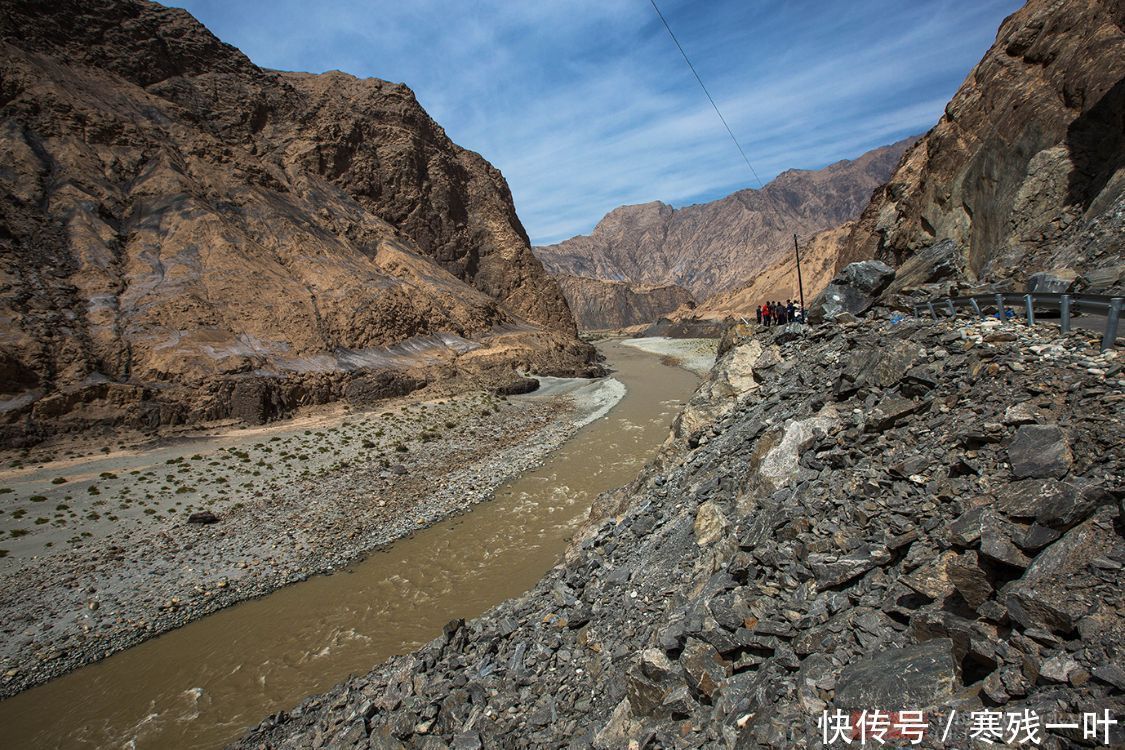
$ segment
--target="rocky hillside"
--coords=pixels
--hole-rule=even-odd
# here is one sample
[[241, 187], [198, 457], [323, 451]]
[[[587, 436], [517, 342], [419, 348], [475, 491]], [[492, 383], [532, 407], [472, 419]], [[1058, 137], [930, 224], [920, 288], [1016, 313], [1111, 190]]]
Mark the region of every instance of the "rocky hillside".
[[1066, 267], [1090, 276], [1093, 287], [1120, 287], [1123, 274], [1121, 240], [1125, 226], [1125, 6], [1113, 0], [1033, 0], [1003, 23], [996, 41], [953, 98], [937, 126], [909, 150], [898, 170], [866, 209], [838, 265], [873, 256], [893, 264], [940, 240], [953, 240], [972, 278], [995, 281], [1011, 279], [1018, 283], [1037, 270]]
[[404, 85], [334, 73], [315, 75], [261, 70], [182, 11], [139, 0], [2, 1], [0, 32], [0, 187], [0, 420], [13, 440], [56, 426], [122, 423], [139, 427], [227, 417], [266, 418], [297, 406], [362, 393], [366, 398], [395, 393], [460, 372], [499, 378], [517, 366], [573, 373], [585, 367], [593, 352], [574, 338], [575, 326], [562, 295], [533, 255], [502, 175], [478, 155], [454, 145]]
[[691, 294], [684, 288], [674, 285], [659, 286], [600, 280], [576, 276], [558, 275], [555, 279], [573, 311], [578, 327], [583, 330], [595, 330], [618, 329], [651, 322], [681, 307], [690, 308], [695, 304]]
[[[756, 307], [768, 300], [799, 300], [800, 287], [798, 282], [795, 258], [791, 255], [780, 260], [762, 272], [749, 284], [730, 291], [714, 295], [686, 315], [695, 317], [719, 319], [738, 316], [754, 319]], [[852, 221], [840, 226], [817, 233], [802, 244], [800, 251], [803, 289], [806, 305], [827, 286], [835, 274], [837, 258], [853, 227]]]
[[552, 274], [656, 285], [675, 284], [687, 288], [698, 302], [714, 294], [736, 289], [792, 252], [792, 234], [807, 236], [856, 218], [867, 204], [872, 194], [893, 172], [907, 146], [915, 139], [909, 139], [815, 171], [791, 170], [781, 174], [760, 190], [746, 189], [716, 201], [676, 209], [659, 202], [616, 208], [600, 221], [591, 235], [572, 238], [556, 245], [534, 248], [537, 256]]
[[[1125, 615], [1120, 578], [1125, 559], [1125, 448], [1119, 433], [1125, 414], [1125, 378], [1118, 358], [1097, 352], [1095, 337], [992, 321], [891, 322], [887, 317], [869, 323], [727, 335], [722, 358], [686, 409], [664, 453], [627, 488], [599, 499], [594, 520], [561, 563], [532, 591], [470, 622], [452, 621], [436, 641], [263, 722], [236, 746], [244, 748], [328, 747], [821, 748], [823, 711], [921, 710], [929, 722], [926, 747], [935, 747], [952, 713], [952, 742], [968, 744], [970, 711], [1035, 712], [1042, 723], [1082, 722], [1082, 711], [1125, 713]], [[1085, 747], [1080, 731], [1040, 727], [1041, 747]], [[1107, 746], [1125, 742], [1125, 731], [1113, 726]]]

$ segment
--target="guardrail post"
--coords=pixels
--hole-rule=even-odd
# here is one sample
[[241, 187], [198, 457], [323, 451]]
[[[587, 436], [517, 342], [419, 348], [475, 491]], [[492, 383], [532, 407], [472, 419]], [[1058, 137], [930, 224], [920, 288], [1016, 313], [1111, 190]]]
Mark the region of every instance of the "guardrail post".
[[1033, 326], [1035, 323], [1033, 304], [1033, 299], [1031, 294], [1026, 294], [1024, 298], [1026, 309], [1027, 326]]
[[1105, 330], [1102, 341], [1101, 350], [1105, 351], [1114, 347], [1116, 339], [1122, 303], [1122, 298], [1118, 297], [1111, 298], [1108, 311]]
[[933, 302], [928, 303], [928, 309], [932, 319], [937, 321], [937, 316]]
[[1071, 323], [1070, 316], [1070, 306], [1071, 300], [1070, 295], [1063, 294], [1060, 299], [1060, 322], [1061, 332], [1065, 334], [1070, 332]]
[[1004, 315], [1005, 308], [1002, 294], [995, 294], [995, 300], [997, 307], [997, 317], [1001, 320], [1005, 320], [1005, 313]]
[[984, 317], [980, 307], [975, 297], [971, 297], [970, 302], [975, 314], [979, 318]]
[[954, 305], [951, 299], [946, 299], [946, 305], [951, 317], [956, 317], [956, 313]]

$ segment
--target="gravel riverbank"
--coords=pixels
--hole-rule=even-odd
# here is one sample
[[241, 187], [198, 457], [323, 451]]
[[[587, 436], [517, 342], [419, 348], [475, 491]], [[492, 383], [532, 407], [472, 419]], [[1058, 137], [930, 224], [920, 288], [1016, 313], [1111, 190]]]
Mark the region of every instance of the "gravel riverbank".
[[[504, 481], [538, 464], [594, 413], [603, 413], [621, 393], [613, 378], [596, 381], [554, 379], [544, 393], [505, 398], [482, 393], [426, 402], [406, 401], [363, 414], [324, 414], [264, 428], [195, 436], [132, 451], [62, 458], [37, 464], [11, 457], [0, 477], [0, 527], [6, 559], [0, 561], [0, 695], [10, 695], [230, 605], [353, 562], [369, 552], [484, 500]], [[215, 514], [216, 523], [188, 523], [191, 512]]]

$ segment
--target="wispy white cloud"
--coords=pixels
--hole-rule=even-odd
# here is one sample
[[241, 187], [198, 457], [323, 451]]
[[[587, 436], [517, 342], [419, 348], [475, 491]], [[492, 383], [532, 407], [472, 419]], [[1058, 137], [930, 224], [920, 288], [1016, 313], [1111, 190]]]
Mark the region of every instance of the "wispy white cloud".
[[[544, 244], [589, 231], [603, 214], [621, 204], [661, 200], [676, 205], [715, 198], [754, 183], [722, 126], [646, 0], [563, 0], [542, 2], [426, 0], [344, 0], [315, 6], [296, 0], [184, 0], [180, 3], [261, 66], [318, 72], [333, 69], [405, 82], [457, 143], [480, 152], [504, 172], [532, 241]], [[952, 93], [992, 41], [1001, 19], [1021, 4], [1015, 0], [931, 0], [925, 3], [873, 0], [828, 4], [818, 0], [788, 0], [784, 3], [747, 3], [740, 0], [657, 0], [764, 181], [787, 168], [817, 168], [933, 126]]]

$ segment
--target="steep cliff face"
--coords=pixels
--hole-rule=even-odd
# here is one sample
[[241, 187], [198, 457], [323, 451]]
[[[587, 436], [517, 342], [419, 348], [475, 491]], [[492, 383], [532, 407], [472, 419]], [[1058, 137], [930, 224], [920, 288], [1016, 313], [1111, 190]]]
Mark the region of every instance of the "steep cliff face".
[[687, 289], [674, 285], [653, 286], [562, 275], [555, 278], [575, 315], [580, 330], [618, 329], [651, 322], [681, 307], [694, 307], [694, 301]]
[[780, 175], [760, 190], [743, 190], [716, 201], [676, 209], [659, 202], [620, 207], [606, 215], [589, 236], [579, 236], [555, 245], [534, 248], [536, 254], [551, 273], [647, 284], [676, 284], [687, 288], [697, 300], [745, 285], [748, 281], [792, 252], [792, 234], [809, 235], [856, 218], [870, 199], [873, 190], [891, 175], [912, 138], [871, 151], [852, 161], [841, 161], [818, 171], [790, 170]]
[[[453, 144], [404, 86], [337, 73], [314, 75], [262, 71], [183, 12], [139, 0], [40, 3], [11, 0], [0, 3], [0, 191], [0, 363], [3, 422], [55, 418], [97, 399], [111, 421], [125, 411], [137, 426], [238, 415], [230, 394], [250, 389], [251, 412], [266, 412], [341, 396], [352, 373], [374, 370], [432, 370], [434, 366], [538, 366], [556, 370], [580, 369], [593, 352], [578, 341], [564, 297], [533, 256], [502, 175], [482, 158]], [[280, 394], [258, 383], [262, 377], [285, 381]]]
[[1003, 23], [995, 42], [952, 99], [939, 123], [909, 151], [899, 169], [868, 205], [838, 264], [871, 257], [899, 263], [920, 249], [946, 239], [955, 241], [965, 256], [968, 273], [975, 278], [1020, 280], [1033, 271], [1065, 265], [1105, 275], [1107, 280], [1120, 276], [1121, 239], [1125, 218], [1125, 6], [1112, 0], [1033, 0]]

